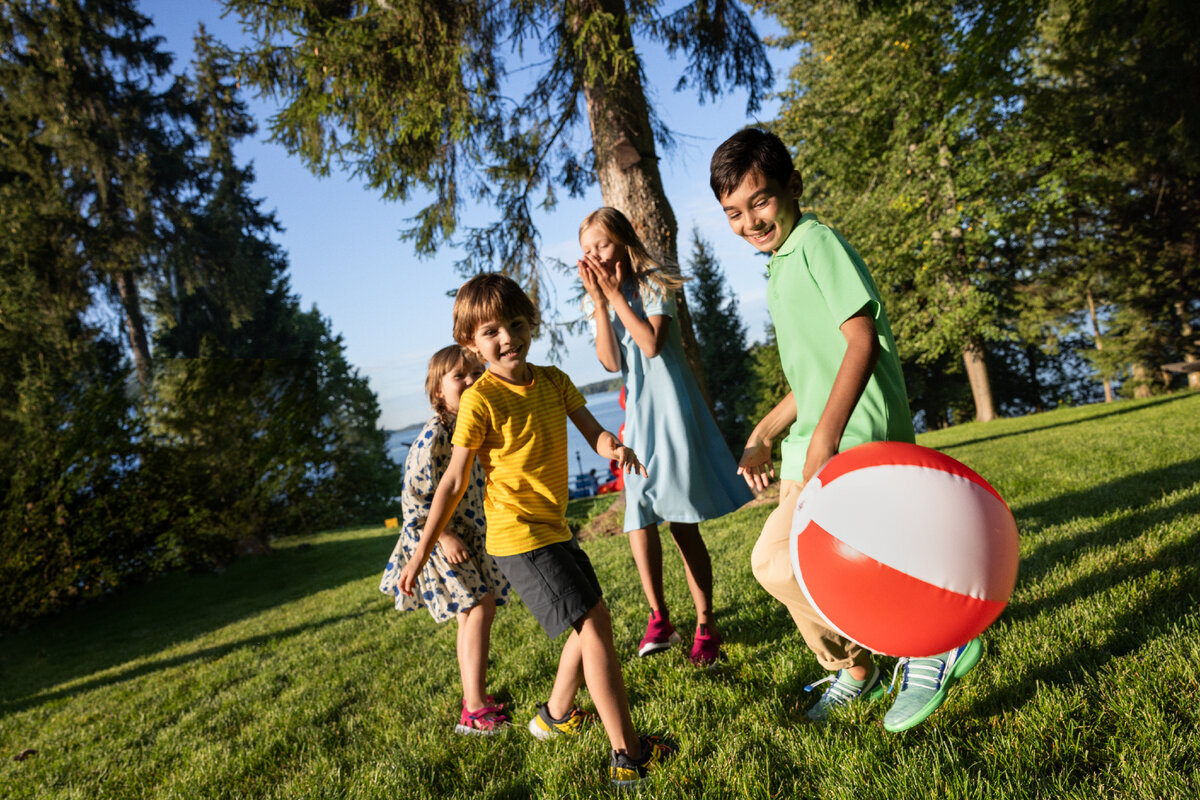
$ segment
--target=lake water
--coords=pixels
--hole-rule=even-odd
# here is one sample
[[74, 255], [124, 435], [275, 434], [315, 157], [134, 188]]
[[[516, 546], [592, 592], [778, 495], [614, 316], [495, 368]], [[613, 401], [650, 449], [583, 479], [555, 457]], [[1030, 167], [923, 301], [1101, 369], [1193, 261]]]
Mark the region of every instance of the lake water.
[[[602, 482], [605, 478], [609, 462], [592, 451], [574, 425], [567, 420], [569, 471], [571, 475], [588, 472], [595, 468]], [[619, 403], [619, 390], [585, 396], [587, 407], [605, 429], [617, 434], [624, 420], [624, 412]], [[387, 446], [389, 455], [397, 464], [403, 464], [411, 443], [420, 430], [421, 425], [390, 433]]]

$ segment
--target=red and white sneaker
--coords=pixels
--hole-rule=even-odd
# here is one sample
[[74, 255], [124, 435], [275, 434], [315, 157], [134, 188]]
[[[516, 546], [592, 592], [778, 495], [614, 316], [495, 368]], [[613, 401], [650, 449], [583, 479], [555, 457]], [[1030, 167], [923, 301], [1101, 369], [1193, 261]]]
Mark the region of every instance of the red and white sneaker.
[[672, 645], [680, 642], [681, 638], [669, 621], [657, 611], [652, 610], [648, 621], [645, 635], [639, 643], [638, 655], [642, 657], [668, 649]]
[[455, 726], [455, 732], [464, 735], [491, 736], [500, 733], [511, 725], [511, 719], [502, 712], [503, 704], [495, 703], [493, 698], [489, 695], [487, 699], [488, 704], [473, 712], [468, 711], [464, 701], [459, 723]]

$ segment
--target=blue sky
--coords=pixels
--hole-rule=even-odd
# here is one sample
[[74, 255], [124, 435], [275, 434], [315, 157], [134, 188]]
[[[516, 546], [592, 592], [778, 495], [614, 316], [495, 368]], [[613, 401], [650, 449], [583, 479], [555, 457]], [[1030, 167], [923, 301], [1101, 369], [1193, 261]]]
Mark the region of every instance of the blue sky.
[[[421, 203], [391, 204], [346, 174], [319, 179], [281, 146], [267, 142], [267, 122], [278, 106], [271, 100], [245, 96], [259, 124], [259, 133], [238, 150], [240, 160], [253, 162], [257, 177], [255, 193], [285, 228], [276, 239], [288, 254], [291, 285], [305, 309], [315, 304], [343, 339], [349, 361], [366, 376], [381, 405], [380, 425], [397, 429], [428, 417], [428, 404], [423, 392], [426, 364], [431, 353], [450, 342], [451, 299], [445, 293], [462, 282], [451, 266], [460, 254], [449, 247], [431, 259], [419, 259], [399, 235]], [[692, 92], [673, 92], [683, 65], [658, 51], [643, 48], [651, 99], [664, 122], [676, 133], [678, 146], [660, 162], [665, 187], [680, 227], [680, 258], [685, 261], [691, 249], [691, 231], [695, 226], [711, 244], [736, 297], [751, 340], [762, 339], [767, 317], [763, 260], [746, 242], [735, 240], [707, 184], [707, 165], [712, 152], [727, 136], [754, 119], [745, 114], [745, 92], [735, 92], [702, 106]], [[140, 0], [140, 11], [153, 19], [155, 33], [165, 38], [164, 49], [176, 53], [176, 71], [183, 70], [191, 58], [193, 34], [201, 22], [218, 38], [235, 45], [245, 37], [236, 17], [223, 18], [220, 0]], [[598, 186], [592, 187], [581, 201], [562, 197], [555, 211], [535, 217], [542, 237], [542, 256], [573, 264], [579, 254], [576, 233], [580, 219], [603, 202]], [[587, 336], [569, 337], [559, 365], [580, 385], [611, 377], [600, 365]], [[578, 317], [578, 306], [571, 302], [576, 278], [550, 270], [561, 319]], [[771, 51], [777, 89], [783, 85], [788, 54]], [[547, 344], [536, 341], [530, 358], [536, 363], [547, 363]], [[768, 97], [757, 116], [769, 120], [779, 104]], [[760, 34], [778, 32], [771, 20], [756, 18]]]

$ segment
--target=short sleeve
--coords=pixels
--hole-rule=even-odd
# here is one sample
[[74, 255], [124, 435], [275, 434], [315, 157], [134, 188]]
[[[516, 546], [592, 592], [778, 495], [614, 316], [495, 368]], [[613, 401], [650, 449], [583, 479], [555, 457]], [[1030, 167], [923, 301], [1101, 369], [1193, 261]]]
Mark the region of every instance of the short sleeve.
[[647, 319], [652, 316], [663, 316], [675, 319], [677, 312], [676, 302], [673, 291], [668, 290], [660, 294], [657, 286], [647, 281], [640, 288], [640, 298], [644, 315]]
[[548, 374], [559, 389], [565, 410], [568, 415], [574, 411], [586, 405], [586, 400], [567, 375], [556, 367], [547, 367]]
[[814, 229], [804, 240], [803, 244], [805, 257], [810, 273], [818, 288], [832, 317], [839, 326], [870, 303], [872, 317], [878, 318], [882, 305], [867, 274], [865, 265], [860, 258], [849, 249], [832, 229], [821, 226]]
[[473, 387], [462, 393], [453, 438], [453, 444], [474, 451], [480, 450], [488, 433], [490, 416], [487, 405], [481, 393], [473, 390]]

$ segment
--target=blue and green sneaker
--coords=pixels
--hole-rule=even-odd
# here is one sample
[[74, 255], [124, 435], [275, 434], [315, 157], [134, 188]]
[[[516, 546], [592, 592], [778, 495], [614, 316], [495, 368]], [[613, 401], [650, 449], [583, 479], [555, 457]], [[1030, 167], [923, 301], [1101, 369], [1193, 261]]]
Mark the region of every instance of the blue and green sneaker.
[[981, 641], [977, 638], [947, 653], [925, 658], [902, 658], [896, 665], [897, 670], [903, 669], [903, 676], [897, 697], [884, 719], [884, 729], [893, 732], [901, 732], [919, 725], [939, 708], [944, 701], [951, 686], [972, 670], [982, 657], [983, 649]]
[[872, 664], [872, 673], [862, 681], [854, 681], [845, 670], [840, 670], [836, 673], [803, 688], [809, 693], [822, 684], [832, 682], [832, 684], [806, 713], [808, 719], [815, 722], [822, 722], [828, 719], [833, 710], [858, 700], [869, 700], [881, 696], [885, 690], [882, 681], [882, 675], [877, 665]]

